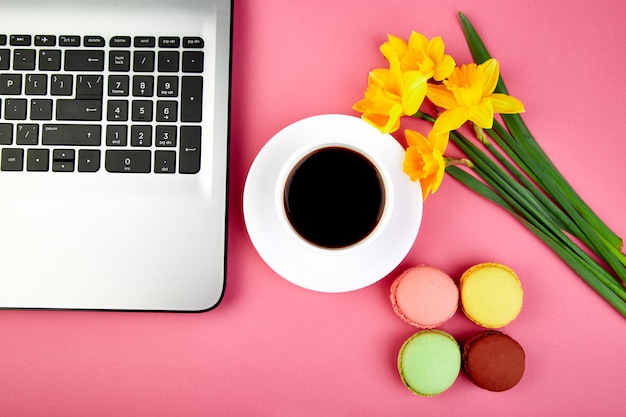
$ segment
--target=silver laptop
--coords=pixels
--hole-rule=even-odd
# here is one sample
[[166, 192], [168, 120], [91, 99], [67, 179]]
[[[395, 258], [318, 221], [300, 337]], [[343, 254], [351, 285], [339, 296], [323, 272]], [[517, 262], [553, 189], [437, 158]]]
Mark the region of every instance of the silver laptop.
[[138, 0], [112, 1], [94, 0], [16, 1], [0, 0], [0, 308], [171, 311], [206, 311], [218, 305], [224, 292], [227, 197], [228, 116], [231, 22], [231, 0]]

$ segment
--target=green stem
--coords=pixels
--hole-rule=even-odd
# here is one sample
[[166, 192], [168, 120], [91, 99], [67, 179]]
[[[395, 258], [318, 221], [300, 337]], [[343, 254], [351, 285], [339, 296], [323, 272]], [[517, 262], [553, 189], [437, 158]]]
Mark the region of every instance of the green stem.
[[[530, 191], [537, 200], [547, 211], [562, 228], [578, 238], [606, 262], [613, 267], [616, 272], [621, 279], [626, 282], [626, 270], [623, 266], [623, 255], [605, 240], [599, 237], [586, 221], [586, 219], [576, 213], [578, 222], [575, 221], [558, 207], [525, 176], [510, 162], [484, 137], [481, 141], [493, 156]], [[497, 142], [501, 139], [495, 131], [488, 131], [489, 135]], [[592, 238], [587, 237], [590, 233]]]
[[[512, 139], [521, 145], [526, 156], [522, 158], [526, 161], [533, 161], [529, 166], [543, 189], [547, 191], [567, 213], [581, 228], [594, 243], [594, 245], [601, 245], [605, 242], [618, 249], [622, 249], [622, 240], [611, 230], [601, 220], [573, 189], [552, 163], [526, 129], [521, 130], [520, 126], [525, 126], [520, 118], [506, 118]], [[594, 236], [602, 235], [602, 239], [595, 240]]]
[[[589, 258], [587, 254], [570, 239], [552, 222], [539, 202], [534, 198], [530, 192], [508, 175], [497, 165], [466, 138], [457, 132], [452, 132], [450, 138], [460, 148], [465, 152], [475, 165], [474, 171], [499, 193], [516, 212], [518, 216], [532, 222], [536, 226], [549, 231], [559, 241], [580, 257]], [[626, 298], [626, 290], [619, 281], [609, 274], [610, 281], [606, 281], [605, 285], [610, 284], [615, 291], [621, 291], [622, 296]]]
[[448, 174], [475, 192], [503, 208], [512, 214], [547, 245], [575, 272], [604, 299], [618, 311], [622, 316], [626, 317], [626, 300], [624, 302], [623, 287], [615, 287], [608, 274], [591, 259], [586, 259], [572, 253], [572, 251], [566, 248], [545, 229], [523, 218], [498, 194], [486, 185], [467, 173], [455, 166], [451, 166], [445, 169]]
[[[567, 211], [570, 216], [575, 217], [571, 210], [575, 210], [591, 224], [592, 228], [602, 236], [601, 240], [606, 241], [620, 252], [623, 246], [623, 242], [595, 213], [582, 199], [560, 173], [533, 137], [520, 115], [502, 115], [514, 141], [521, 145], [522, 153], [517, 155], [527, 161], [531, 159], [539, 166], [539, 171], [533, 169], [532, 177], [545, 189], [545, 185], [540, 178], [549, 177], [551, 182], [555, 183], [560, 192], [555, 197], [559, 204], [568, 205]], [[490, 54], [473, 26], [463, 13], [459, 13], [462, 29], [472, 55], [477, 63], [481, 63], [491, 58]], [[508, 90], [500, 76], [495, 92], [508, 94]], [[563, 204], [562, 198], [569, 200], [570, 204]], [[617, 256], [623, 259], [625, 256]]]
[[[582, 279], [598, 294], [626, 318], [626, 288], [613, 276], [596, 262], [561, 230], [561, 224], [555, 221], [556, 213], [548, 213], [548, 207], [554, 207], [542, 193], [531, 192], [537, 188], [525, 178], [521, 183], [517, 182], [461, 134], [455, 131], [451, 133], [451, 139], [470, 159], [474, 165], [473, 169], [489, 186], [455, 166], [447, 166], [446, 172], [482, 196], [506, 209], [549, 247]], [[500, 154], [499, 160], [509, 172], [522, 174], [511, 164]], [[434, 117], [419, 112], [415, 116], [434, 123]]]

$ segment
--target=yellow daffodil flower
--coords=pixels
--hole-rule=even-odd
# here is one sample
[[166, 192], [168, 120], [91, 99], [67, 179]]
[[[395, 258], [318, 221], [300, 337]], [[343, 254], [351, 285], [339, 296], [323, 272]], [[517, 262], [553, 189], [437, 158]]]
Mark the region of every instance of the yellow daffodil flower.
[[398, 56], [391, 56], [389, 69], [381, 68], [371, 71], [368, 78], [368, 86], [363, 99], [353, 105], [353, 109], [363, 114], [362, 118], [377, 128], [383, 133], [391, 133], [397, 131], [400, 125], [400, 118], [405, 115], [412, 116], [418, 111], [425, 97], [427, 86], [427, 78], [418, 71], [401, 72]]
[[449, 55], [445, 54], [445, 46], [441, 37], [436, 37], [430, 40], [425, 36], [417, 32], [411, 32], [408, 43], [401, 39], [392, 35], [388, 35], [388, 41], [381, 46], [380, 50], [387, 60], [391, 60], [394, 55], [397, 55], [400, 60], [402, 71], [418, 71], [425, 75], [428, 79], [432, 78], [437, 81], [441, 81], [448, 77], [453, 71], [456, 65], [454, 59]]
[[444, 109], [435, 122], [434, 129], [438, 131], [451, 131], [457, 129], [468, 120], [483, 128], [492, 128], [494, 113], [510, 114], [524, 112], [524, 105], [517, 99], [508, 95], [494, 93], [499, 76], [499, 63], [494, 59], [490, 59], [479, 66], [474, 63], [455, 68], [452, 74], [440, 85], [428, 85], [427, 97], [436, 105]]
[[412, 181], [420, 181], [423, 200], [426, 200], [428, 195], [437, 191], [443, 179], [446, 165], [446, 159], [443, 155], [446, 149], [448, 142], [448, 132], [438, 133], [434, 130], [429, 133], [428, 137], [424, 137], [421, 133], [408, 129], [404, 131], [408, 147], [406, 150], [403, 165], [403, 171], [409, 176]]

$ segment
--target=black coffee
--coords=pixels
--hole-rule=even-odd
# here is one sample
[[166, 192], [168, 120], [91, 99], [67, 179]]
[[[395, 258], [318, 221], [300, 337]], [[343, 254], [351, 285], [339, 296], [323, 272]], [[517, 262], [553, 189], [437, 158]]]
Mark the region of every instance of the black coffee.
[[362, 240], [372, 232], [380, 219], [384, 205], [385, 193], [381, 178], [376, 168], [366, 157], [350, 149], [339, 147], [330, 147], [320, 149], [306, 156], [294, 168], [287, 179], [284, 195], [284, 204], [288, 219], [295, 231], [312, 244], [327, 248], [338, 248], [350, 246]]

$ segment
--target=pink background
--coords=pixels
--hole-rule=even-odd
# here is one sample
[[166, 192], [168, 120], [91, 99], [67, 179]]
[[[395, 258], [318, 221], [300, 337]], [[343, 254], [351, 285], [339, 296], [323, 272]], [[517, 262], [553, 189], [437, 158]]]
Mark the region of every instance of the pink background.
[[[345, 294], [321, 294], [295, 287], [272, 272], [258, 256], [246, 233], [242, 212], [242, 193], [247, 170], [261, 147], [281, 128], [301, 118], [322, 113], [349, 113], [365, 87], [368, 70], [385, 64], [377, 50], [389, 32], [405, 38], [413, 30], [442, 38], [459, 64], [470, 60], [455, 14], [462, 9], [473, 22], [500, 63], [510, 91], [527, 105], [525, 119], [548, 153], [593, 208], [621, 235], [626, 237], [624, 178], [626, 91], [623, 73], [626, 63], [626, 13], [622, 0], [515, 1], [329, 0], [236, 0], [234, 26], [228, 287], [222, 304], [212, 312], [197, 314], [0, 311], [0, 416], [407, 416], [625, 416], [624, 387], [626, 380], [626, 320], [611, 309], [553, 254], [507, 214], [446, 177], [440, 191], [426, 202], [422, 227], [413, 249], [394, 273], [365, 289]], [[446, 393], [434, 398], [415, 397], [402, 385], [394, 365], [399, 347], [415, 330], [395, 316], [388, 300], [389, 285], [402, 269], [424, 262], [441, 268], [456, 278], [470, 265], [489, 261], [502, 262], [517, 271], [525, 287], [525, 303], [520, 317], [502, 330], [520, 342], [527, 353], [527, 372], [518, 386], [504, 393], [491, 393], [473, 386], [463, 374]], [[441, 328], [462, 340], [481, 330], [458, 313]]]

